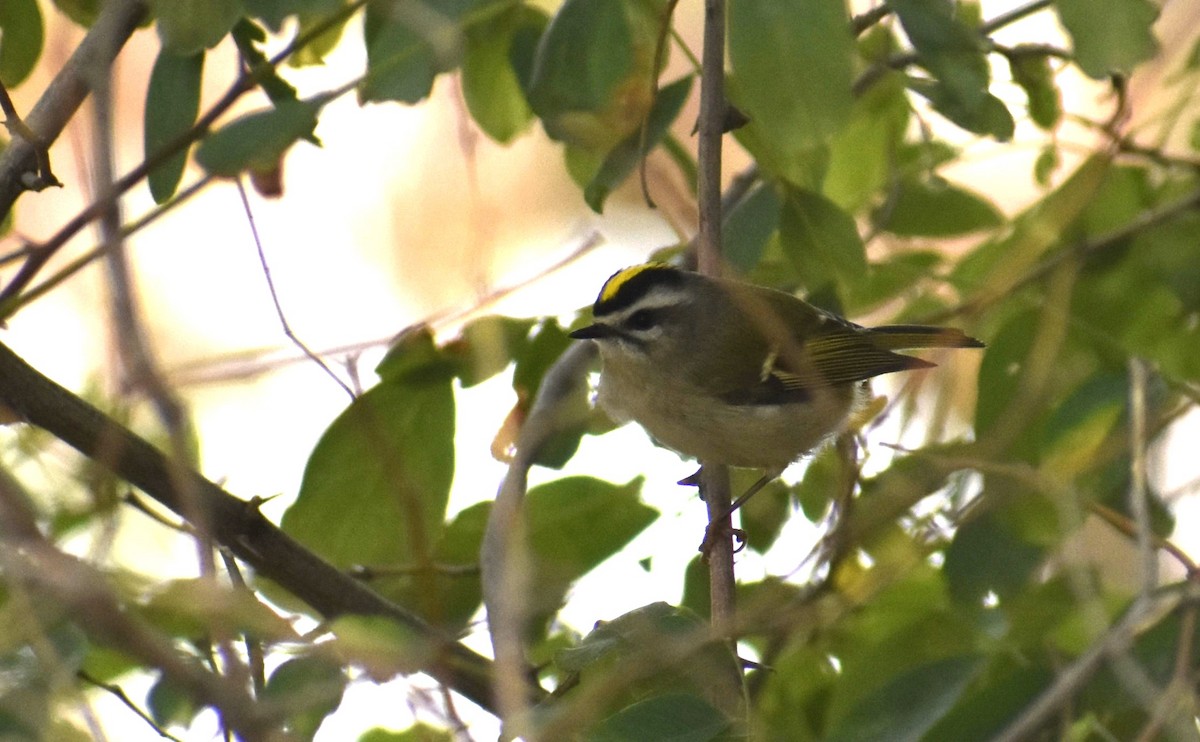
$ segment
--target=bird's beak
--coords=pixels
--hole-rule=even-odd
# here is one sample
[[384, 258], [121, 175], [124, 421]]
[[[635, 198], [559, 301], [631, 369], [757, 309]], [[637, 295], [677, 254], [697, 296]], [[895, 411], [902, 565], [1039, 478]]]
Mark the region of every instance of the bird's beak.
[[613, 336], [615, 332], [610, 326], [598, 323], [596, 323], [580, 328], [569, 333], [570, 337], [576, 339], [601, 339]]

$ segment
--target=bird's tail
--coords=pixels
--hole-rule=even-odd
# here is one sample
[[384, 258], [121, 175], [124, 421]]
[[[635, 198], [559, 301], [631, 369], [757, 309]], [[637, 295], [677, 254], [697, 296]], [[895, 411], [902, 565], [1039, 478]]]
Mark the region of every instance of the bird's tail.
[[887, 350], [946, 347], [961, 348], [977, 348], [984, 347], [983, 343], [955, 328], [918, 325], [891, 325], [872, 328], [872, 338], [876, 347]]

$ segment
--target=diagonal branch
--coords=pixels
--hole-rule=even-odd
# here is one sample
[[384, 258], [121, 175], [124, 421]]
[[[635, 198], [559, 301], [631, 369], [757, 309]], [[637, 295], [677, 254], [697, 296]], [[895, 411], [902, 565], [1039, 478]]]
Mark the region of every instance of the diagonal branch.
[[[327, 618], [350, 614], [382, 615], [399, 622], [429, 643], [430, 660], [422, 670], [485, 709], [493, 710], [491, 661], [458, 643], [416, 615], [387, 600], [363, 584], [345, 574], [291, 538], [263, 516], [254, 503], [238, 499], [194, 471], [168, 459], [166, 455], [83, 400], [38, 372], [0, 343], [0, 403], [25, 421], [43, 428], [185, 518], [189, 508], [201, 508], [208, 522], [208, 535], [267, 578], [282, 586]], [[177, 486], [181, 480], [189, 496], [186, 503]]]

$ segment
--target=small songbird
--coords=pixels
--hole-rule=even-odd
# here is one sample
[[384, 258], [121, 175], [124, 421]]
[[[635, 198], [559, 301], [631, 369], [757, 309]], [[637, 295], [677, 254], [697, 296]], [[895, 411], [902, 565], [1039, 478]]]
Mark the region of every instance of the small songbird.
[[918, 348], [980, 348], [984, 344], [957, 329], [918, 325], [899, 325], [865, 328], [783, 292], [738, 281], [709, 277], [656, 262], [623, 269], [606, 280], [593, 307], [594, 322], [571, 333], [572, 338], [593, 340], [598, 346], [602, 362], [597, 402], [616, 422], [637, 421], [660, 444], [704, 462], [765, 470], [762, 478], [734, 504], [735, 508], [801, 456], [844, 429], [854, 412], [870, 397], [864, 381], [878, 375], [935, 366], [930, 362], [893, 351]]

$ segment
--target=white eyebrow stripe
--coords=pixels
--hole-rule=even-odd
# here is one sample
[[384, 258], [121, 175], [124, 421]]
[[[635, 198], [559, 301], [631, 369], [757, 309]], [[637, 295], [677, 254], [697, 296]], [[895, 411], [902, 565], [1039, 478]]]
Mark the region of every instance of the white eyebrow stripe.
[[616, 311], [604, 315], [616, 321], [622, 320], [638, 311], [645, 310], [656, 310], [680, 306], [690, 301], [688, 295], [680, 290], [656, 287], [633, 303]]

